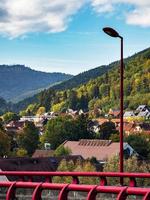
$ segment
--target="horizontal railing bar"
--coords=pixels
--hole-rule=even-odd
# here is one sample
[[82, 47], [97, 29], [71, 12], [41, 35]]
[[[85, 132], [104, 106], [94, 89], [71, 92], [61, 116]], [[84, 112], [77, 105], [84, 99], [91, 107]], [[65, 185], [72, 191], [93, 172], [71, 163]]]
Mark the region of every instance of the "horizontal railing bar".
[[150, 173], [131, 173], [123, 172], [125, 173], [113, 172], [57, 172], [43, 172], [25, 171], [0, 171], [0, 176], [20, 176], [18, 177], [27, 176], [42, 176], [46, 177], [57, 176], [70, 176], [74, 177], [77, 176], [81, 177], [81, 176], [98, 177], [122, 177], [133, 178], [150, 178]]
[[[68, 185], [67, 189], [69, 191], [76, 191], [89, 192], [95, 186], [95, 192], [100, 193], [112, 193], [117, 194], [125, 188], [122, 186], [104, 186], [88, 185], [68, 184], [52, 183], [41, 183], [40, 187], [43, 191], [44, 189], [55, 190], [60, 190], [67, 185]], [[150, 192], [150, 188], [143, 188], [137, 187], [139, 188], [133, 187], [127, 187], [126, 192], [127, 195], [144, 195], [148, 193], [146, 192]], [[37, 182], [15, 182], [15, 186], [13, 187], [18, 188], [35, 188], [40, 184]], [[14, 182], [0, 182], [0, 187], [10, 187]]]

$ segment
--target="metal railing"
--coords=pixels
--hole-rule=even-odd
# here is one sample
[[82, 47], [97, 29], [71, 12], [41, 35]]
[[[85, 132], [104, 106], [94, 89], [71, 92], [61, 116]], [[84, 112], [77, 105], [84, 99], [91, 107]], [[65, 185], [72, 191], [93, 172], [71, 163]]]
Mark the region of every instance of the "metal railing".
[[[115, 194], [117, 195], [116, 200], [125, 200], [128, 196], [132, 195], [141, 196], [143, 200], [150, 200], [150, 188], [136, 187], [136, 179], [145, 178], [150, 179], [150, 173], [126, 173], [104, 172], [22, 172], [6, 171], [4, 172], [0, 172], [0, 176], [14, 177], [17, 181], [6, 181], [0, 182], [0, 187], [7, 188], [6, 200], [10, 200], [15, 199], [15, 192], [17, 188], [33, 189], [32, 200], [40, 200], [42, 199], [41, 195], [43, 190], [59, 190], [58, 200], [67, 200], [69, 191], [74, 191], [87, 192], [86, 200], [96, 200], [97, 193], [104, 193]], [[129, 186], [107, 186], [107, 177], [129, 178]], [[96, 177], [100, 179], [99, 185], [90, 185], [80, 184], [79, 179], [81, 177]], [[56, 176], [63, 177], [72, 177], [72, 183], [68, 184], [60, 183], [54, 183], [52, 178]], [[33, 182], [34, 177], [45, 177], [45, 180], [42, 182]]]

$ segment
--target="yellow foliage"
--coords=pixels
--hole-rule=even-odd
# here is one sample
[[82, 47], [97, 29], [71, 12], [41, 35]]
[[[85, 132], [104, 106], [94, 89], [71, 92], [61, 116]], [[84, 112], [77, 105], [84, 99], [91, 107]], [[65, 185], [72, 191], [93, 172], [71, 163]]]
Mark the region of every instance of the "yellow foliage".
[[62, 107], [66, 104], [65, 103], [63, 100], [61, 103], [54, 104], [51, 109], [53, 112], [57, 112], [61, 111]]

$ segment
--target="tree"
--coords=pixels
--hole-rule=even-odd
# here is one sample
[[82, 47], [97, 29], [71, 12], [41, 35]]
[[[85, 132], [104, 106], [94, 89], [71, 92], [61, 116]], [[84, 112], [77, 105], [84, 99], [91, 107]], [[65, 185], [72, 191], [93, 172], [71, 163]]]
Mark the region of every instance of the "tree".
[[114, 123], [110, 121], [111, 122], [105, 122], [101, 125], [99, 135], [100, 139], [109, 139], [111, 135], [116, 133], [117, 132], [115, 126], [115, 124]]
[[[145, 162], [138, 161], [137, 157], [135, 156], [129, 158], [124, 160], [124, 171], [127, 172], [134, 172], [149, 173], [150, 168], [150, 164], [148, 164]], [[119, 156], [115, 156], [111, 158], [104, 164], [103, 172], [118, 172], [119, 170]], [[145, 186], [150, 184], [150, 181], [146, 179], [137, 179], [137, 184], [141, 186]], [[117, 178], [109, 178], [108, 180], [110, 185], [117, 185], [119, 183], [119, 179]], [[127, 181], [129, 180], [124, 179], [125, 183], [128, 184]]]
[[126, 142], [130, 144], [135, 151], [141, 156], [145, 158], [148, 158], [150, 155], [150, 141], [148, 140], [147, 139], [144, 135], [140, 134], [135, 134], [137, 135], [130, 135], [126, 138]]
[[7, 123], [13, 120], [15, 121], [19, 119], [19, 116], [15, 113], [11, 112], [7, 112], [2, 116], [5, 123]]
[[41, 106], [42, 107], [38, 107], [40, 108], [38, 109], [36, 114], [39, 115], [43, 115], [46, 111], [45, 107]]
[[84, 110], [88, 108], [88, 97], [84, 95], [81, 95], [79, 102], [78, 110], [79, 109], [83, 109]]
[[[29, 104], [25, 111], [25, 115], [34, 115], [36, 112], [38, 106], [39, 105], [35, 103], [33, 104]], [[23, 113], [22, 112], [22, 114], [23, 114]]]
[[6, 155], [8, 155], [8, 154], [10, 150], [10, 143], [9, 136], [6, 134], [5, 129], [4, 131], [1, 127], [0, 130], [0, 156], [2, 157]]
[[17, 150], [16, 154], [18, 157], [22, 157], [27, 156], [28, 153], [27, 150], [26, 150], [22, 148], [21, 148]]
[[74, 90], [70, 90], [68, 100], [68, 107], [74, 110], [78, 109], [77, 108], [77, 105], [78, 101], [77, 92]]
[[87, 120], [85, 117], [81, 116], [80, 115], [77, 119], [73, 119], [73, 118], [69, 116], [64, 116], [66, 117], [59, 116], [59, 117], [52, 119], [47, 123], [46, 128], [44, 133], [41, 137], [41, 142], [43, 143], [47, 142], [51, 144], [53, 150], [54, 149], [55, 149], [62, 143], [66, 140], [78, 140], [84, 138], [90, 138], [90, 134], [87, 129]]
[[[73, 161], [72, 160], [68, 161], [65, 160], [67, 159], [62, 159], [60, 163], [59, 164], [58, 169], [57, 167], [57, 171], [65, 171], [63, 172], [67, 171], [71, 171], [69, 172], [74, 171], [75, 167], [75, 165]], [[57, 176], [57, 177], [55, 176], [53, 180], [55, 181], [53, 182], [60, 183], [71, 183], [72, 179], [71, 177], [63, 176], [64, 177]]]
[[54, 104], [51, 109], [53, 112], [61, 112], [65, 106], [66, 102], [62, 101], [61, 103]]
[[64, 156], [72, 154], [71, 153], [71, 148], [70, 150], [67, 146], [66, 148], [62, 145], [61, 145], [58, 147], [57, 148], [54, 153], [56, 157], [57, 156]]
[[52, 101], [55, 96], [55, 91], [51, 89], [47, 89], [49, 90], [45, 90], [41, 92], [39, 96], [39, 100], [40, 106], [41, 106], [45, 107], [46, 111], [46, 112], [50, 110]]
[[[66, 159], [62, 159], [57, 169], [57, 171], [69, 171], [71, 172], [76, 171], [80, 172], [78, 171], [92, 172], [96, 171], [95, 165], [91, 164], [91, 162], [87, 160], [88, 161], [81, 162], [79, 159], [75, 164], [71, 159], [70, 161], [66, 161]], [[98, 184], [98, 179], [94, 177], [80, 177], [79, 179], [80, 183], [89, 184]], [[71, 177], [54, 177], [54, 182], [61, 183], [71, 183], [72, 179]]]
[[29, 155], [31, 156], [38, 146], [39, 142], [39, 132], [38, 130], [32, 122], [26, 122], [26, 123], [22, 131], [18, 133], [17, 140], [17, 141], [19, 148], [22, 148], [26, 150], [28, 154]]

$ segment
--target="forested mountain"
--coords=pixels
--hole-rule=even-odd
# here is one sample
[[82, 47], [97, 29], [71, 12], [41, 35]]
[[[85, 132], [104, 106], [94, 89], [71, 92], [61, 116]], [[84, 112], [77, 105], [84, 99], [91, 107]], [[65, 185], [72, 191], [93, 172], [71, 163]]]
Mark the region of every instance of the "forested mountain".
[[[74, 88], [61, 90], [57, 90], [53, 88], [48, 89], [43, 91], [39, 94], [35, 96], [31, 99], [17, 104], [17, 108], [22, 108], [23, 105], [28, 102], [30, 105], [30, 109], [32, 106], [34, 109], [34, 113], [41, 106], [45, 107], [47, 111], [51, 110], [56, 111], [62, 111], [68, 108], [77, 109], [83, 109], [87, 110], [87, 109], [91, 110], [96, 108], [100, 108], [105, 111], [108, 111], [109, 108], [113, 108], [117, 109], [119, 108], [120, 88], [120, 73], [119, 62], [115, 62], [106, 67], [109, 71], [106, 70], [106, 72], [94, 79], [89, 80], [87, 83], [82, 84], [79, 86]], [[124, 68], [125, 72], [124, 75], [124, 109], [134, 109], [140, 104], [146, 104], [150, 106], [150, 48], [147, 49], [132, 56], [124, 60], [125, 67]], [[33, 104], [33, 103], [37, 101], [35, 110], [35, 103], [33, 107]], [[102, 68], [96, 68], [96, 70], [100, 70]], [[70, 80], [72, 83], [72, 78]], [[68, 84], [69, 86], [69, 80]]]
[[6, 111], [10, 109], [8, 108], [10, 108], [8, 103], [2, 98], [0, 96], [0, 116], [3, 112], [7, 112]]
[[52, 86], [52, 89], [59, 90], [71, 89], [79, 86], [86, 83], [90, 80], [96, 78], [101, 75], [102, 75], [108, 71], [114, 66], [112, 65], [107, 65], [109, 66], [104, 65], [99, 67], [98, 67], [84, 72], [77, 75], [66, 81], [63, 81], [62, 83]]
[[71, 75], [60, 73], [47, 73], [33, 70], [23, 65], [14, 65], [10, 66], [6, 65], [0, 65], [0, 97], [1, 97], [8, 101], [16, 101], [26, 98], [24, 97], [32, 96], [45, 88], [47, 88], [54, 84], [58, 83], [62, 81], [70, 79], [73, 76]]

